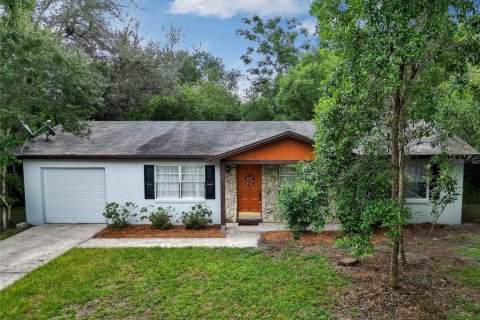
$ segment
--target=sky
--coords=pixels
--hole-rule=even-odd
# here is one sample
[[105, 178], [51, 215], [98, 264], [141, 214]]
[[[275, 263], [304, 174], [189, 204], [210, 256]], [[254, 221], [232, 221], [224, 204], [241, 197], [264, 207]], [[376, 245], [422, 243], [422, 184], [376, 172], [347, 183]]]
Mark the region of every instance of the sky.
[[141, 9], [130, 9], [130, 15], [138, 19], [141, 25], [140, 31], [145, 40], [163, 41], [163, 34], [162, 27], [168, 27], [172, 22], [176, 27], [181, 27], [184, 37], [180, 47], [186, 49], [191, 49], [195, 46], [211, 53], [215, 56], [223, 58], [226, 67], [238, 69], [243, 72], [248, 68], [240, 61], [240, 56], [245, 53], [245, 49], [251, 44], [235, 34], [236, 30], [244, 27], [240, 18], [257, 14], [264, 18], [276, 16], [289, 17], [295, 17], [308, 28], [314, 28], [314, 20], [309, 14], [310, 0], [141, 0]]

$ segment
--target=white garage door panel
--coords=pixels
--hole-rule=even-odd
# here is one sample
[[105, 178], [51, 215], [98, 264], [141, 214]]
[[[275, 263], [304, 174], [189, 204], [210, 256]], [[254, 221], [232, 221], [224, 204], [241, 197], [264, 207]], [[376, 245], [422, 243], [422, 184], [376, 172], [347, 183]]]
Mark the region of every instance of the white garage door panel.
[[105, 170], [101, 168], [49, 168], [44, 170], [44, 189], [46, 220], [47, 223], [104, 223], [105, 219], [103, 216], [106, 201], [105, 186]]

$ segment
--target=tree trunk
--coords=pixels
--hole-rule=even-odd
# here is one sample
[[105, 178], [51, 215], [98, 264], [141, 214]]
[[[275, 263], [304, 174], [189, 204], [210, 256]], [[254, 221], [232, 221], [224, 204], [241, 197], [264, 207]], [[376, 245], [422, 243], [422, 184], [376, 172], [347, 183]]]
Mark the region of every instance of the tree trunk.
[[3, 230], [7, 229], [8, 217], [9, 206], [6, 200], [6, 167], [2, 165], [0, 172], [0, 206], [2, 214], [2, 226]]
[[[400, 210], [399, 213], [399, 220], [403, 220], [404, 201], [404, 192], [405, 182], [404, 178], [405, 164], [405, 133], [406, 127], [404, 101], [404, 97], [400, 100], [402, 101], [400, 113], [399, 126], [399, 181], [398, 204]], [[401, 266], [405, 266], [406, 262], [403, 237], [403, 225], [400, 223], [398, 233], [399, 231], [399, 263]]]
[[6, 230], [7, 220], [7, 213], [5, 208], [3, 207], [1, 207], [2, 217], [2, 225], [0, 229], [0, 231], [2, 231]]
[[[402, 62], [399, 66], [399, 83], [393, 97], [393, 103], [391, 131], [392, 135], [391, 146], [391, 159], [392, 179], [393, 177], [392, 185], [391, 200], [399, 205], [402, 197], [399, 197], [400, 185], [400, 155], [399, 148], [400, 119], [402, 108], [402, 98], [401, 83], [403, 80], [405, 69], [405, 64]], [[393, 240], [391, 259], [390, 264], [390, 276], [389, 283], [391, 288], [396, 289], [399, 285], [399, 266], [398, 261], [400, 240], [397, 235]], [[401, 226], [398, 220], [392, 227], [396, 234]]]
[[[11, 205], [8, 204], [7, 199], [6, 177], [7, 171], [7, 167], [5, 162], [1, 167], [0, 172], [0, 206], [2, 214], [2, 226], [3, 230], [7, 229], [7, 225], [8, 221], [11, 216]], [[10, 132], [10, 129], [7, 129], [5, 133], [5, 140], [8, 140]]]

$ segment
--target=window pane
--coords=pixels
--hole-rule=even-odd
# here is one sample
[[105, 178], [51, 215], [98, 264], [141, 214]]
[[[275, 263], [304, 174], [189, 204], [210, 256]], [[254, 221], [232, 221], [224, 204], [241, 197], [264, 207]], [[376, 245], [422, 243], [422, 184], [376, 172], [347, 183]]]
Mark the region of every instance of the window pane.
[[156, 166], [156, 198], [179, 198], [180, 194], [180, 189], [179, 176], [178, 174], [179, 170], [178, 166]]
[[182, 181], [191, 182], [204, 182], [204, 167], [202, 166], [182, 166]]
[[156, 172], [162, 174], [178, 174], [178, 166], [157, 166], [156, 168]]
[[405, 186], [405, 196], [409, 198], [417, 198], [419, 199], [427, 197], [427, 184], [425, 178], [425, 168], [421, 165], [406, 166], [406, 174], [407, 182]]
[[183, 182], [182, 185], [182, 197], [204, 197], [204, 183], [202, 182]]
[[297, 175], [296, 171], [294, 166], [288, 165], [282, 165], [279, 167], [280, 173], [280, 175]]
[[178, 174], [157, 174], [157, 181], [160, 182], [178, 182], [179, 180]]
[[279, 168], [279, 181], [280, 185], [284, 184], [293, 183], [297, 180], [298, 176], [294, 166], [288, 165], [281, 165]]
[[157, 182], [156, 186], [157, 190], [157, 198], [160, 197], [169, 197], [178, 198], [179, 196], [179, 183], [177, 182]]
[[202, 166], [182, 166], [182, 173], [190, 174], [197, 173], [203, 174], [204, 172], [204, 167]]

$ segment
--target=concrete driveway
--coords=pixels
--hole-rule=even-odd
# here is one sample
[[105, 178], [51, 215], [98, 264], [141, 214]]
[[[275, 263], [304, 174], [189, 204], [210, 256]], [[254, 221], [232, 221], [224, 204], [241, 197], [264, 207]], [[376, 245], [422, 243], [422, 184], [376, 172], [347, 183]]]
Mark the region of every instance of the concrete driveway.
[[47, 224], [49, 225], [35, 226], [4, 240], [0, 241], [0, 289], [4, 288], [34, 269], [67, 251], [72, 248], [77, 246], [90, 238], [107, 225], [101, 224]]

